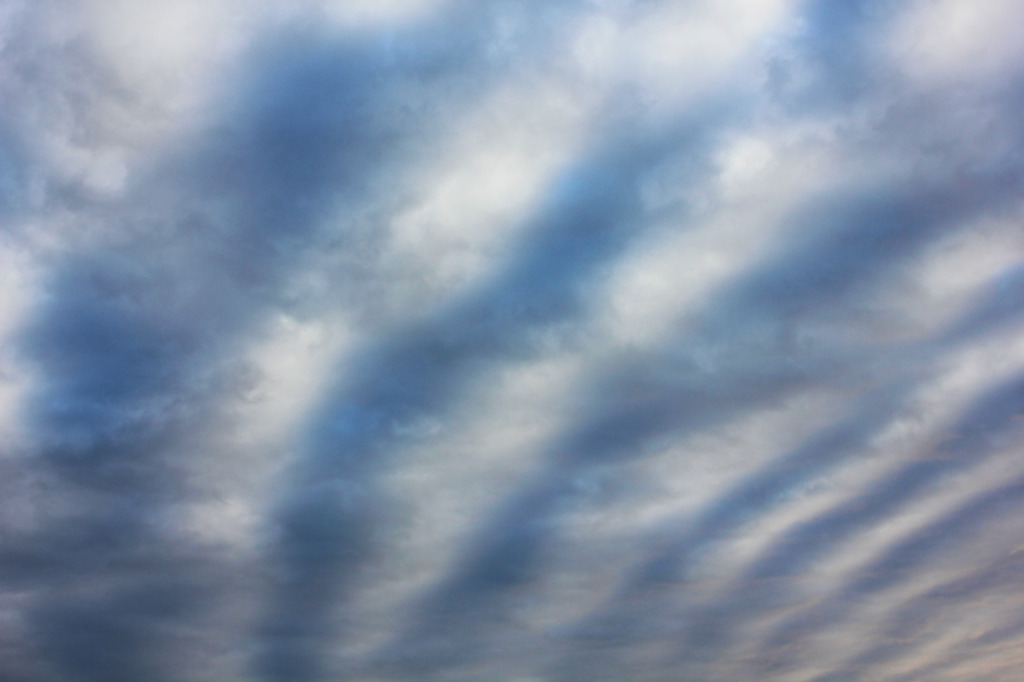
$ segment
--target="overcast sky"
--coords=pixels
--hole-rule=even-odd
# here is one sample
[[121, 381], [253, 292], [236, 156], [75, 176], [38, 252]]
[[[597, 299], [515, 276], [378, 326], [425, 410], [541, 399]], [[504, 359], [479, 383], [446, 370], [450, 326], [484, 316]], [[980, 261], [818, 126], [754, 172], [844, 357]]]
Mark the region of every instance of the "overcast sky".
[[0, 0], [0, 682], [999, 682], [1024, 678], [1024, 3], [1007, 0]]

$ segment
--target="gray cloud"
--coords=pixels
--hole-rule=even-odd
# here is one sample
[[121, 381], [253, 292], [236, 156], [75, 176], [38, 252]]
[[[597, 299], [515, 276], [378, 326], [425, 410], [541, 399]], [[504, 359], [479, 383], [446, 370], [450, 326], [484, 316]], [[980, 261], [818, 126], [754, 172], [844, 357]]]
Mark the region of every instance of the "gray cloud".
[[998, 28], [1020, 14], [1000, 0], [965, 8], [962, 31], [938, 52], [929, 32], [951, 3], [699, 3], [565, 2], [530, 11], [506, 2], [283, 3], [154, 3], [151, 15], [89, 3], [14, 3], [0, 15], [0, 92], [9, 103], [0, 121], [0, 286], [0, 602], [2, 680], [731, 679], [1010, 679], [1016, 671], [1005, 653], [1019, 642], [1017, 536], [1008, 520], [1019, 512], [1020, 321], [1021, 55]]

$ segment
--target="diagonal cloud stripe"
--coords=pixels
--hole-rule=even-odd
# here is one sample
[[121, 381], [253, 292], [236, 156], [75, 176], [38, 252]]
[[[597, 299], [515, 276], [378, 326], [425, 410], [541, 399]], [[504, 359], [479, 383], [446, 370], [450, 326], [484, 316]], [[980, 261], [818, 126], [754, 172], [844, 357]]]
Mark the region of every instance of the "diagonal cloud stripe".
[[1011, 0], [813, 3], [800, 0], [559, 0], [535, 5], [498, 0], [149, 0], [8, 0], [0, 9], [0, 681], [201, 682], [703, 680], [1018, 681], [1021, 567], [1024, 241], [1021, 6]]

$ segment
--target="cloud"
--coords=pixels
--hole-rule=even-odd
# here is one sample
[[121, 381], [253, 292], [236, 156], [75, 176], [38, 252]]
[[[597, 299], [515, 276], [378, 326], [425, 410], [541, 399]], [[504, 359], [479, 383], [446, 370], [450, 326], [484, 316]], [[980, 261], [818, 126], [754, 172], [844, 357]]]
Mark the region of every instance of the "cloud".
[[1020, 53], [1006, 31], [1017, 11], [1004, 1], [846, 4], [570, 1], [526, 9], [512, 2], [158, 2], [149, 7], [49, 0], [0, 9], [0, 216], [0, 530], [0, 650], [11, 680], [793, 679], [1015, 679], [1017, 565], [1021, 391]]

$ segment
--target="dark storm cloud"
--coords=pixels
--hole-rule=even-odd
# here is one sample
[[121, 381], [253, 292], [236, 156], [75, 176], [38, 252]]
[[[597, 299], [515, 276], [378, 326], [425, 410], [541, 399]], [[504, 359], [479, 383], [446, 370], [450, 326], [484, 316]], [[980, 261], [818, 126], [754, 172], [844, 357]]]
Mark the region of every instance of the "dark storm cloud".
[[[1012, 340], [1020, 327], [1022, 274], [1015, 228], [1022, 188], [1018, 88], [980, 81], [957, 90], [940, 79], [916, 81], [891, 42], [892, 26], [921, 9], [884, 2], [715, 4], [565, 2], [528, 10], [508, 1], [428, 3], [421, 14], [354, 29], [330, 22], [356, 6], [308, 1], [287, 14], [273, 2], [209, 10], [245, 43], [200, 55], [234, 54], [197, 119], [154, 148], [143, 133], [174, 117], [172, 77], [133, 80], [104, 42], [133, 30], [130, 20], [92, 5], [20, 4], [3, 16], [0, 91], [12, 104], [0, 123], [0, 216], [10, 223], [0, 260], [32, 264], [1, 281], [12, 293], [0, 303], [0, 430], [31, 435], [0, 449], [0, 648], [13, 680], [632, 679], [782, 679], [788, 674], [895, 679], [975, 659], [994, 671], [1024, 630], [992, 595], [1011, 597], [1019, 581], [1018, 538], [1002, 519], [1019, 514], [1020, 356]], [[525, 99], [557, 90], [562, 102], [535, 107], [553, 131], [580, 137], [509, 225], [474, 224], [475, 233], [508, 230], [486, 247], [424, 227], [421, 253], [396, 255], [402, 216], [428, 202], [461, 137], [483, 110], [496, 138], [521, 134], [491, 97], [506, 91]], [[695, 301], [665, 307], [663, 331], [634, 345], [608, 337], [607, 309], [625, 267], [675, 239], [689, 239], [678, 273], [721, 258], [730, 268]], [[520, 452], [503, 450], [500, 433], [457, 450], [472, 408], [503, 376], [576, 363], [582, 373], [551, 415], [553, 426]], [[394, 562], [416, 536], [441, 537], [416, 516], [440, 503], [402, 497], [393, 480], [415, 469], [426, 445], [449, 449], [431, 465], [435, 486], [498, 451], [526, 463], [482, 502], [469, 490], [450, 489], [452, 536]], [[246, 413], [278, 386], [264, 348], [278, 318], [307, 331], [341, 318], [354, 343], [299, 378], [323, 389]], [[630, 516], [681, 495], [644, 469], [669, 447], [680, 450], [671, 475], [713, 481], [669, 512]], [[464, 249], [487, 266], [468, 286], [448, 288], [430, 260], [444, 248]], [[731, 463], [700, 437], [733, 438], [748, 417], [794, 420], [786, 439], [762, 424]], [[742, 218], [747, 200], [765, 239], [746, 260], [741, 243], [701, 250]], [[969, 607], [989, 626], [929, 663], [936, 640], [957, 635], [952, 615]], [[239, 415], [282, 412], [301, 403], [276, 441]], [[161, 7], [199, 32], [207, 10], [186, 3]], [[217, 480], [238, 469], [269, 472], [265, 489]], [[680, 100], [676, 81], [699, 77], [694, 68], [722, 78]], [[735, 41], [752, 43], [733, 70], [713, 65]], [[833, 414], [793, 415], [814, 394], [835, 402]], [[695, 33], [666, 41], [658, 29], [682, 16]], [[867, 630], [867, 607], [893, 596], [877, 629]], [[861, 556], [852, 572], [829, 573], [820, 567], [844, 556]], [[765, 141], [765, 163], [742, 156], [746, 138]], [[765, 24], [733, 35], [741, 8]], [[967, 490], [937, 511], [933, 502], [961, 480]], [[548, 598], [567, 602], [566, 614], [536, 616]], [[230, 526], [238, 495], [254, 522]], [[883, 451], [893, 432], [906, 432], [907, 445]], [[538, 405], [562, 389], [539, 383]], [[471, 158], [497, 139], [458, 152]], [[993, 465], [1011, 472], [994, 486]]]

